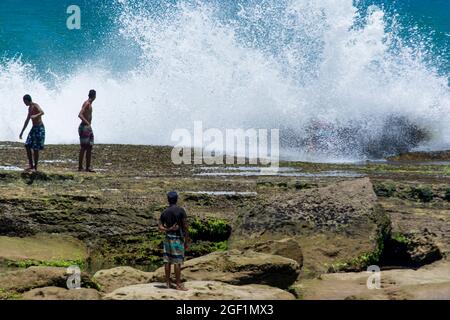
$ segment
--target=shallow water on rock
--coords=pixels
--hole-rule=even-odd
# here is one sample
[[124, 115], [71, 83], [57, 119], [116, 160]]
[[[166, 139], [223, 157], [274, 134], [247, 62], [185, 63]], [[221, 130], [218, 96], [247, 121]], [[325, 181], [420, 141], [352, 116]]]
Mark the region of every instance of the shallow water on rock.
[[54, 160], [45, 160], [39, 161], [46, 164], [65, 164], [69, 163], [73, 164], [78, 163], [75, 160], [69, 159], [64, 160], [58, 159]]
[[188, 191], [187, 194], [207, 195], [214, 196], [226, 196], [231, 195], [231, 196], [235, 195], [247, 197], [253, 196], [257, 196], [257, 193], [255, 192], [246, 192], [228, 191]]
[[20, 168], [15, 166], [0, 166], [0, 171], [22, 171], [24, 170]]
[[[366, 175], [351, 171], [341, 171], [337, 170], [333, 171], [311, 172], [303, 172], [299, 170], [295, 170], [294, 168], [288, 168], [292, 170], [287, 171], [283, 171], [273, 172], [269, 175], [283, 177], [355, 177], [363, 177]], [[247, 177], [254, 176], [265, 175], [265, 172], [260, 172], [258, 168], [258, 170], [252, 170], [228, 172], [221, 171], [213, 172], [201, 172], [194, 175], [198, 176], [242, 176]]]

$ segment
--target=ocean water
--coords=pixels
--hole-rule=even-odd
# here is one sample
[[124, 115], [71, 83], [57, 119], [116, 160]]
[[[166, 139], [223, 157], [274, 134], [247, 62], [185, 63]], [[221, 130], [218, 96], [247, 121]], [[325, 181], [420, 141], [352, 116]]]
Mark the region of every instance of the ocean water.
[[[449, 85], [450, 63], [450, 0], [235, 0], [231, 1], [159, 0], [134, 1], [126, 0], [1, 0], [0, 6], [0, 140], [16, 140], [27, 112], [20, 99], [27, 92], [44, 108], [48, 143], [77, 143], [78, 110], [90, 89], [99, 91], [94, 113], [94, 127], [98, 143], [173, 144], [170, 138], [173, 130], [179, 128], [192, 129], [194, 121], [202, 120], [205, 128], [281, 128], [283, 152], [291, 158], [332, 160], [377, 158], [408, 149], [444, 149], [450, 147], [450, 96]], [[81, 30], [69, 30], [66, 25], [68, 5], [77, 4], [81, 10]]]

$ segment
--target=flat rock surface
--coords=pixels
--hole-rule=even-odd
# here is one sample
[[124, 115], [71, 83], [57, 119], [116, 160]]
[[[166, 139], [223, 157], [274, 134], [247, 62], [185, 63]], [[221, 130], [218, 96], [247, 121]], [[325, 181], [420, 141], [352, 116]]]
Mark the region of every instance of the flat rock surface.
[[143, 284], [120, 288], [105, 296], [105, 299], [118, 300], [292, 300], [296, 298], [293, 295], [280, 289], [262, 285], [248, 285], [238, 286], [227, 284], [222, 282], [208, 281], [189, 281], [184, 284], [188, 291], [179, 291], [172, 289], [167, 289], [163, 283], [157, 283]]
[[87, 249], [83, 242], [70, 236], [58, 235], [49, 235], [40, 234], [30, 237], [12, 237], [0, 236], [0, 260], [17, 261], [25, 260], [48, 261], [72, 261], [85, 260], [87, 257]]
[[301, 281], [293, 287], [303, 299], [309, 300], [324, 299], [338, 300], [347, 299], [381, 299], [386, 300], [443, 299], [447, 300], [450, 299], [450, 262], [446, 261], [440, 261], [417, 270], [409, 269], [388, 270], [381, 272], [381, 289], [368, 289], [367, 284], [367, 280], [371, 274], [366, 272], [356, 273], [340, 273], [323, 275], [318, 279]]
[[99, 300], [103, 297], [97, 290], [93, 289], [87, 289], [83, 288], [70, 290], [62, 288], [56, 287], [45, 287], [31, 290], [27, 292], [22, 295], [22, 299], [27, 300]]

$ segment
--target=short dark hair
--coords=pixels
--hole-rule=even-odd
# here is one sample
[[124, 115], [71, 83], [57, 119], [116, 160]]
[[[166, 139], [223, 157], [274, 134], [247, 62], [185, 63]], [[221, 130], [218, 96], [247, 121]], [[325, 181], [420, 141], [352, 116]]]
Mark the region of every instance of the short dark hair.
[[28, 102], [32, 102], [32, 99], [30, 95], [29, 94], [25, 94], [27, 95], [24, 95], [23, 100]]
[[173, 205], [177, 203], [178, 199], [178, 195], [177, 192], [173, 191], [172, 191], [167, 194], [167, 197], [169, 204]]
[[88, 97], [91, 98], [97, 97], [96, 96], [96, 91], [94, 90], [90, 90], [89, 93]]

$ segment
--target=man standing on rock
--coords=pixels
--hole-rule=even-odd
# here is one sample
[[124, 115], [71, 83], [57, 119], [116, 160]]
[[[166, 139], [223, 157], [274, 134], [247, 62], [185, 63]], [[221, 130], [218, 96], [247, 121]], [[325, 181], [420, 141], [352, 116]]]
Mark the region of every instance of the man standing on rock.
[[79, 127], [80, 146], [79, 163], [79, 171], [83, 171], [83, 164], [85, 153], [86, 155], [86, 172], [94, 172], [91, 167], [91, 163], [92, 151], [94, 143], [94, 136], [91, 124], [92, 122], [92, 104], [96, 98], [96, 91], [91, 89], [88, 96], [89, 100], [85, 101], [79, 114], [79, 118], [80, 118], [82, 122]]
[[167, 288], [171, 289], [171, 266], [173, 263], [176, 277], [176, 290], [187, 291], [181, 282], [181, 267], [184, 261], [186, 245], [189, 240], [187, 217], [185, 210], [177, 205], [178, 195], [176, 192], [172, 191], [167, 194], [169, 206], [161, 215], [159, 225], [160, 230], [165, 233], [163, 258], [165, 265], [165, 275]]
[[31, 119], [33, 126], [27, 138], [25, 145], [28, 159], [29, 163], [29, 168], [25, 171], [37, 171], [38, 167], [39, 155], [39, 151], [44, 150], [45, 136], [45, 128], [42, 119], [44, 113], [38, 104], [33, 102], [31, 96], [27, 94], [23, 97], [23, 101], [26, 106], [28, 106], [28, 115], [25, 122], [22, 130], [20, 134], [20, 139], [22, 139], [23, 134], [28, 125]]

